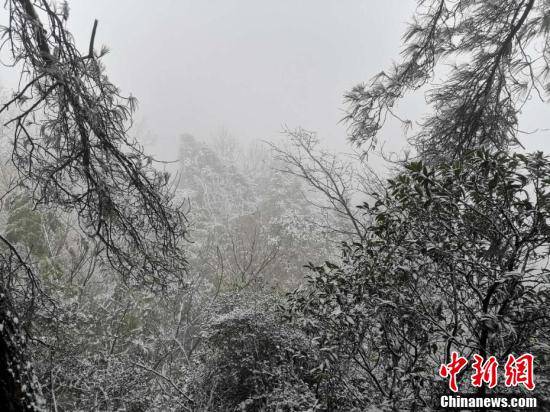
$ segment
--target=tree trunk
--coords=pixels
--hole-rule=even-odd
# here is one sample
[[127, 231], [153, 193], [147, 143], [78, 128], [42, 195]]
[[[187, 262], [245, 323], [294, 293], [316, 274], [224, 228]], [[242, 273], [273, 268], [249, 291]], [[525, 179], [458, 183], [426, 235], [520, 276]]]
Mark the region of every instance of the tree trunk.
[[3, 284], [0, 284], [0, 410], [8, 412], [31, 411], [42, 411], [42, 398], [39, 386], [35, 378], [26, 347], [26, 338], [21, 328]]

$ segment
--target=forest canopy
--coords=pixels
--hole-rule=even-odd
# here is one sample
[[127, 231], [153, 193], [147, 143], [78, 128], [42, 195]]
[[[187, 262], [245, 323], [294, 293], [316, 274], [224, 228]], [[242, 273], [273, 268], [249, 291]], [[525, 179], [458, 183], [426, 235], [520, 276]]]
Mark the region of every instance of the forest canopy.
[[[68, 29], [69, 5], [42, 0], [10, 0], [4, 3], [0, 50], [4, 67], [19, 74], [17, 88], [1, 95], [0, 252], [0, 403], [8, 411], [128, 410], [133, 411], [403, 411], [435, 410], [450, 387], [437, 371], [457, 354], [470, 358], [476, 355], [503, 363], [510, 355], [533, 354], [535, 388], [471, 386], [472, 372], [466, 369], [456, 377], [467, 395], [535, 397], [542, 409], [550, 406], [550, 272], [547, 265], [550, 245], [550, 159], [542, 152], [526, 153], [519, 121], [524, 104], [533, 98], [546, 103], [549, 91], [550, 3], [546, 0], [421, 0], [403, 38], [401, 62], [344, 94], [351, 156], [325, 149], [317, 133], [299, 127], [284, 129], [283, 141], [243, 143], [224, 130], [208, 141], [187, 133], [180, 136], [177, 162], [161, 162], [144, 150], [132, 127], [137, 101], [110, 82], [104, 62], [107, 49], [95, 45], [100, 23], [93, 20], [83, 50]], [[380, 144], [380, 134], [389, 116], [409, 126], [396, 109], [406, 93], [425, 92], [428, 112], [408, 141], [411, 155], [391, 163], [387, 175], [378, 174], [368, 157]]]

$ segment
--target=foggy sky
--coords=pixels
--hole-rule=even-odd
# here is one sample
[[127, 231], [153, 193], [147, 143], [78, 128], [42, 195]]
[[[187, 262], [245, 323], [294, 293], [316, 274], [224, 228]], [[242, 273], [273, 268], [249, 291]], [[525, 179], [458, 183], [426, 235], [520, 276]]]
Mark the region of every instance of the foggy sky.
[[[243, 139], [270, 139], [279, 136], [284, 125], [317, 131], [329, 147], [344, 150], [347, 146], [345, 125], [338, 122], [343, 116], [343, 94], [357, 83], [366, 81], [399, 58], [402, 35], [417, 3], [413, 0], [176, 0], [70, 0], [69, 27], [81, 49], [86, 51], [94, 17], [99, 20], [96, 48], [105, 43], [112, 52], [104, 59], [109, 77], [124, 93], [136, 96], [140, 104], [135, 120], [147, 143], [154, 142], [152, 150], [166, 160], [175, 158], [181, 134], [187, 132], [202, 140], [217, 133], [223, 128], [236, 137]], [[548, 126], [547, 104], [538, 104], [523, 117], [522, 130]], [[391, 125], [381, 134], [390, 149], [402, 147], [404, 140], [398, 125]], [[550, 149], [550, 133], [545, 131], [523, 139], [528, 149]], [[421, 95], [403, 101], [402, 112], [418, 117], [424, 111]], [[13, 79], [2, 67], [0, 82], [9, 86]]]

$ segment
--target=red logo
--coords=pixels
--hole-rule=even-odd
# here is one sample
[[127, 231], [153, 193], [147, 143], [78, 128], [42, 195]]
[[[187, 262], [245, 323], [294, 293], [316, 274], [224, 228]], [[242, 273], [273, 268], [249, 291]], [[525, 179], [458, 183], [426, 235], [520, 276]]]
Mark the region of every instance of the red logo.
[[475, 387], [481, 387], [483, 383], [488, 384], [488, 387], [491, 388], [495, 387], [498, 379], [497, 374], [498, 363], [495, 357], [491, 356], [486, 362], [483, 362], [483, 358], [479, 355], [475, 354], [474, 357], [474, 362], [472, 366], [475, 372], [472, 374], [471, 379], [472, 385]]
[[451, 362], [447, 364], [443, 364], [440, 366], [439, 373], [441, 377], [445, 378], [449, 377], [449, 388], [454, 392], [458, 392], [457, 378], [456, 376], [468, 363], [467, 359], [458, 355], [456, 352], [452, 352], [451, 357]]
[[525, 388], [531, 391], [534, 389], [535, 385], [533, 381], [533, 364], [534, 356], [530, 354], [526, 354], [522, 355], [517, 358], [510, 354], [505, 365], [505, 385], [508, 387], [523, 384]]
[[[522, 384], [527, 390], [533, 390], [535, 386], [533, 378], [533, 366], [534, 356], [530, 354], [524, 354], [518, 357], [510, 354], [505, 365], [505, 383], [506, 387], [514, 387]], [[498, 362], [495, 356], [490, 356], [486, 361], [479, 354], [474, 354], [472, 366], [473, 372], [471, 376], [471, 384], [475, 387], [480, 387], [484, 384], [487, 384], [489, 388], [494, 388], [498, 382]], [[457, 378], [460, 373], [468, 364], [468, 360], [455, 352], [451, 352], [451, 362], [445, 364], [441, 364], [439, 370], [439, 375], [443, 378], [449, 378], [449, 388], [454, 392], [458, 392], [458, 385]]]

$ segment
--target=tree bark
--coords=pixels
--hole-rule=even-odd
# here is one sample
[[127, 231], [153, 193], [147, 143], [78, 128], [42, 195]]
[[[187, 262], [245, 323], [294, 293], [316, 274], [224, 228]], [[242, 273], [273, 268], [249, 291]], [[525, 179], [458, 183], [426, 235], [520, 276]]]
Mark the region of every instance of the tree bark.
[[42, 398], [39, 386], [35, 378], [28, 355], [25, 335], [21, 328], [3, 284], [0, 284], [0, 406], [2, 411], [10, 412], [29, 411], [42, 411]]

